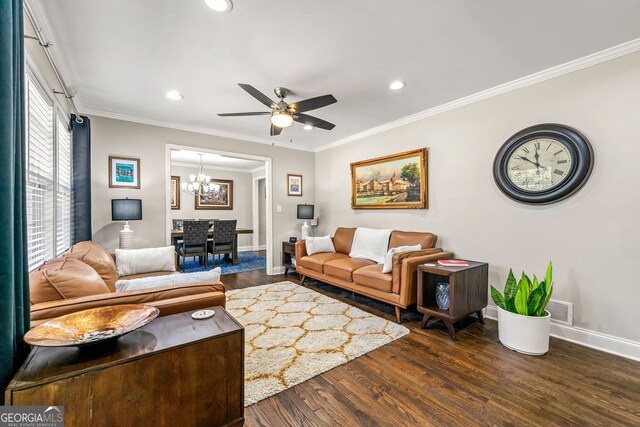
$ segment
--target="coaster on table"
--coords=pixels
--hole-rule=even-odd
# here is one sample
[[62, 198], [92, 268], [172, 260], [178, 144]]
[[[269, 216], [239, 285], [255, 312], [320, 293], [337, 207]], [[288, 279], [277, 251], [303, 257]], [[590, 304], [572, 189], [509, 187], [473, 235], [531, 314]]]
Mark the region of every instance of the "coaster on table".
[[192, 313], [191, 317], [194, 319], [198, 320], [202, 320], [207, 319], [213, 317], [215, 313], [214, 310], [200, 310], [193, 313]]

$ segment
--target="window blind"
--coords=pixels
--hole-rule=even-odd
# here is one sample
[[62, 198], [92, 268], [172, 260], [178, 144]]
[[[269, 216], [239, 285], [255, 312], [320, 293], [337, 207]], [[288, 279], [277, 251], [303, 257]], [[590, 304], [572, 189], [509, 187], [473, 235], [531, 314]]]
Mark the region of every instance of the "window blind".
[[53, 250], [53, 226], [54, 162], [53, 119], [53, 105], [41, 92], [31, 78], [27, 75], [26, 125], [27, 139], [27, 189], [26, 193], [27, 207], [27, 227], [28, 261], [29, 271], [51, 257]]
[[27, 189], [26, 193], [27, 209], [27, 240], [28, 266], [30, 271], [49, 259], [61, 254], [69, 248], [71, 243], [72, 175], [72, 156], [71, 137], [66, 115], [55, 108], [52, 101], [30, 73], [26, 73], [26, 134], [27, 146], [26, 171]]

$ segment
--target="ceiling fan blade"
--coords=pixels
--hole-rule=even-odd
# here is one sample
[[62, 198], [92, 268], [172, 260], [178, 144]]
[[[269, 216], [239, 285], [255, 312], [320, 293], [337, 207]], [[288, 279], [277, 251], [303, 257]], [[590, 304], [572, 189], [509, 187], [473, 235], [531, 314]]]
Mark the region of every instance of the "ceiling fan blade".
[[227, 117], [246, 116], [255, 116], [266, 115], [270, 115], [273, 113], [269, 112], [246, 112], [242, 113], [224, 113], [218, 114], [218, 116], [223, 117]]
[[294, 116], [294, 120], [297, 122], [312, 126], [312, 127], [317, 128], [328, 130], [332, 130], [335, 126], [334, 124], [318, 118], [304, 114], [297, 114], [297, 116]]
[[337, 101], [333, 95], [329, 94], [308, 99], [296, 102], [289, 105], [288, 108], [294, 109], [297, 112], [302, 112], [309, 111], [327, 106], [337, 102]]
[[275, 126], [272, 124], [271, 123], [270, 134], [271, 136], [275, 136], [280, 135], [281, 131], [282, 133], [282, 128]]
[[244, 84], [239, 83], [238, 85], [248, 93], [262, 103], [268, 107], [273, 109], [277, 109], [279, 108], [276, 102], [272, 101], [269, 97], [264, 94], [250, 85]]

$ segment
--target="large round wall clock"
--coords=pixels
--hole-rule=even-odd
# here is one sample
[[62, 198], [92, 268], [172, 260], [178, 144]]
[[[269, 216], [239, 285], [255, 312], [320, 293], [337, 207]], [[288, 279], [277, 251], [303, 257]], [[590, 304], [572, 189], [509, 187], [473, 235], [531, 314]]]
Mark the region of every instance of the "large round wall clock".
[[559, 124], [542, 124], [527, 128], [510, 137], [499, 150], [495, 158], [493, 171], [496, 184], [505, 195], [517, 201], [532, 204], [547, 204], [561, 200], [573, 194], [585, 184], [592, 170], [594, 158], [592, 147], [586, 138], [576, 130]]

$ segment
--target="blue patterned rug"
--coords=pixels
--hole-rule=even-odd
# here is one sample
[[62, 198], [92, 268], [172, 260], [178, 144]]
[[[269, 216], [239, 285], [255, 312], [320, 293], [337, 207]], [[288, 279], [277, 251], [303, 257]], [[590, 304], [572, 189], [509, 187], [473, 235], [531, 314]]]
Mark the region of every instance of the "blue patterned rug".
[[[233, 265], [230, 260], [226, 262], [221, 256], [215, 260], [215, 265], [213, 264], [211, 254], [209, 257], [207, 269], [205, 269], [204, 265], [200, 265], [197, 258], [186, 258], [186, 268], [185, 272], [189, 273], [210, 270], [216, 267], [221, 267], [222, 271], [221, 275], [266, 269], [266, 258], [259, 255], [253, 252], [241, 252], [238, 254], [239, 264]], [[182, 260], [180, 260], [180, 267], [182, 267]]]

